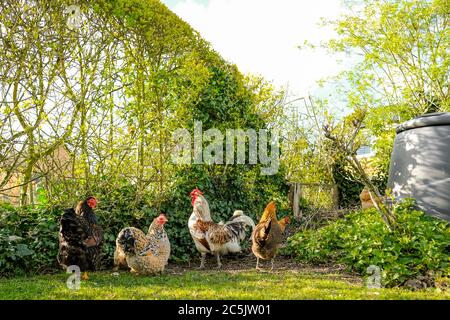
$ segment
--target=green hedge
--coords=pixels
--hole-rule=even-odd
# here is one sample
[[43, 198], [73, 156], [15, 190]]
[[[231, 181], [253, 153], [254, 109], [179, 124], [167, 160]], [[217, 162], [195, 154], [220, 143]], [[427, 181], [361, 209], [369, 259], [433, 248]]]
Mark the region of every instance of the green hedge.
[[61, 209], [57, 208], [21, 209], [17, 209], [9, 205], [0, 205], [0, 276], [5, 276], [13, 274], [20, 275], [26, 273], [48, 272], [57, 268], [56, 256], [58, 249], [58, 220], [62, 213]]

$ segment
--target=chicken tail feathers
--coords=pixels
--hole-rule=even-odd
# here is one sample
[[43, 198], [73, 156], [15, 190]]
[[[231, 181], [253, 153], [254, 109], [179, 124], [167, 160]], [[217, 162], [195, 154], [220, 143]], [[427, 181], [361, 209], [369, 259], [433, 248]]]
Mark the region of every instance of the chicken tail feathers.
[[252, 231], [255, 227], [255, 224], [251, 218], [246, 215], [240, 210], [236, 210], [230, 220], [226, 223], [225, 224], [226, 228], [230, 231], [232, 238], [236, 238], [241, 240], [245, 239], [246, 234], [245, 232], [248, 226], [252, 228]]
[[119, 235], [117, 239], [117, 242], [124, 252], [130, 254], [135, 254], [135, 239], [132, 230], [128, 229], [124, 229]]
[[274, 201], [271, 201], [266, 207], [260, 220], [260, 224], [262, 222], [276, 218], [276, 205]]
[[66, 241], [71, 245], [75, 245], [83, 247], [82, 242], [85, 237], [86, 237], [85, 230], [77, 217], [73, 208], [69, 208], [71, 209], [66, 209], [60, 221], [60, 232]]
[[255, 224], [253, 220], [248, 216], [244, 214], [242, 210], [236, 210], [230, 220], [231, 221], [235, 222], [239, 222], [247, 226], [252, 228], [252, 231], [255, 227]]

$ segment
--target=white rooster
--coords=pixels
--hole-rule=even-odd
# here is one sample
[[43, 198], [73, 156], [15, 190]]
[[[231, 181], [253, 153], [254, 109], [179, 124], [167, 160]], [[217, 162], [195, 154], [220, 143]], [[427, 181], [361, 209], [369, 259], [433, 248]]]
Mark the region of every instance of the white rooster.
[[241, 251], [240, 241], [245, 239], [247, 227], [255, 228], [255, 224], [251, 218], [246, 215], [240, 210], [236, 210], [230, 220], [225, 223], [216, 223], [212, 221], [208, 203], [203, 196], [203, 192], [196, 188], [191, 193], [193, 211], [188, 222], [189, 230], [197, 249], [201, 254], [201, 262], [200, 269], [204, 268], [205, 264], [206, 254], [210, 253], [216, 256], [217, 260], [217, 268], [221, 268], [220, 255], [224, 255], [230, 253], [236, 253]]

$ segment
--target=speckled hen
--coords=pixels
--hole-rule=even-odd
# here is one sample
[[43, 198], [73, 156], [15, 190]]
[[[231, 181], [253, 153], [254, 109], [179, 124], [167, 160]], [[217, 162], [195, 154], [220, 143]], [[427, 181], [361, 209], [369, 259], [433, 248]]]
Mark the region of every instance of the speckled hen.
[[116, 249], [114, 255], [114, 262], [116, 269], [121, 268], [130, 268], [132, 272], [145, 275], [157, 273], [162, 273], [167, 265], [170, 254], [170, 243], [167, 235], [164, 229], [164, 224], [168, 221], [165, 215], [162, 214], [154, 219], [148, 230], [147, 234], [136, 228], [130, 227], [121, 230], [116, 240]]

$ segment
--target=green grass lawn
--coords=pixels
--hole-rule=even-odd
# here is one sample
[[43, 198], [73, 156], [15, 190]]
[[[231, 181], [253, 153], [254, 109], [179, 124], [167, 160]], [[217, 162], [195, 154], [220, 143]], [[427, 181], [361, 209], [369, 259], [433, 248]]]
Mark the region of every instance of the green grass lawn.
[[304, 271], [280, 271], [272, 273], [260, 273], [253, 271], [232, 272], [202, 271], [189, 271], [182, 274], [167, 274], [160, 276], [139, 276], [124, 272], [114, 276], [111, 271], [91, 273], [88, 280], [82, 280], [80, 290], [71, 290], [66, 287], [66, 281], [68, 274], [47, 275], [7, 279], [0, 279], [0, 299], [271, 299], [420, 299], [450, 299], [450, 293], [432, 289], [414, 292], [403, 289], [365, 289], [363, 282], [337, 274], [327, 274]]

